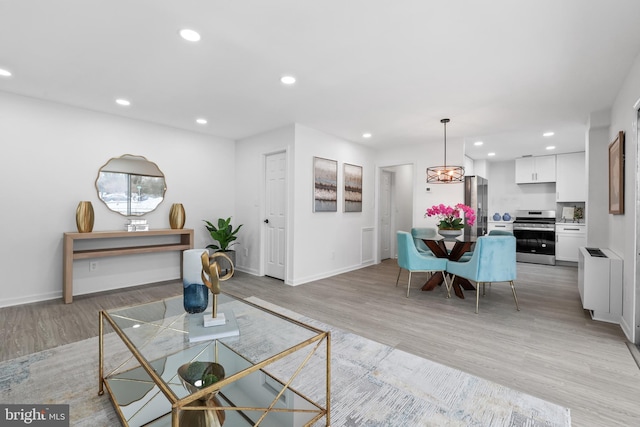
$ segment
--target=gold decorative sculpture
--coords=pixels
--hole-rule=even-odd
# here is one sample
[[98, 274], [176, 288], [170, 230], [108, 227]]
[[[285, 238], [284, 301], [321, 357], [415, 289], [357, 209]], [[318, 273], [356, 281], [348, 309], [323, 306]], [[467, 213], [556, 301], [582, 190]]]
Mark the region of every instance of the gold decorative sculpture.
[[[212, 318], [217, 318], [217, 297], [221, 290], [220, 285], [220, 281], [225, 281], [232, 277], [234, 273], [234, 266], [232, 260], [223, 252], [215, 252], [210, 255], [206, 251], [201, 254], [202, 266], [201, 278], [203, 282], [211, 291], [213, 296], [212, 307]], [[227, 258], [226, 259], [231, 267], [224, 276], [220, 277], [221, 269], [218, 263], [215, 259], [219, 257]]]

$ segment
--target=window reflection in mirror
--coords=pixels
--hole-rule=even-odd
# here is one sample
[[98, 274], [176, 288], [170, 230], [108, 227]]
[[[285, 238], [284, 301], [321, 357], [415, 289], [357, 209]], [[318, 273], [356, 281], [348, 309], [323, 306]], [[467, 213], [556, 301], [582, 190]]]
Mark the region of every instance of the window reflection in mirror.
[[126, 216], [139, 216], [153, 211], [163, 200], [166, 187], [164, 176], [158, 166], [141, 156], [124, 155], [110, 160], [100, 169], [96, 183], [99, 198], [106, 204], [109, 209]]

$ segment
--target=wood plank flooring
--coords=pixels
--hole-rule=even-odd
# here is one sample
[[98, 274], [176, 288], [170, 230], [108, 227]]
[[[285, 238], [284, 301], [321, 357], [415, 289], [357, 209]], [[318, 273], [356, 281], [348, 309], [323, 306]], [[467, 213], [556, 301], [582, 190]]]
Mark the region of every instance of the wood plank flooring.
[[[475, 315], [475, 295], [467, 291], [465, 299], [446, 299], [443, 288], [426, 293], [419, 289], [426, 280], [426, 274], [413, 274], [411, 296], [406, 299], [407, 272], [402, 273], [399, 287], [394, 286], [398, 270], [395, 260], [387, 260], [380, 264], [292, 288], [275, 279], [253, 276], [239, 272], [222, 288], [243, 297], [255, 296], [324, 322], [394, 347], [505, 385], [570, 408], [574, 426], [623, 426], [640, 425], [640, 371], [627, 346], [626, 339], [619, 326], [592, 320], [581, 307], [577, 286], [577, 268], [519, 263], [516, 284], [521, 311], [516, 311], [509, 284], [497, 283], [487, 287], [487, 295], [480, 300], [480, 313]], [[73, 304], [67, 305], [58, 300], [0, 309], [0, 361], [98, 335], [97, 310], [151, 301], [182, 293], [182, 284], [176, 281], [123, 290], [75, 297]]]

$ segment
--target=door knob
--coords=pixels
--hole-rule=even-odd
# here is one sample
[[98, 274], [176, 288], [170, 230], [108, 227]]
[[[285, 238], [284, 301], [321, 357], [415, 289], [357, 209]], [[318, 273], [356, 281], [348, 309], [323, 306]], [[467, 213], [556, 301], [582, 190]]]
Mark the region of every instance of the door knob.
[[266, 219], [265, 218], [264, 223], [268, 224], [270, 222], [268, 221], [270, 220]]

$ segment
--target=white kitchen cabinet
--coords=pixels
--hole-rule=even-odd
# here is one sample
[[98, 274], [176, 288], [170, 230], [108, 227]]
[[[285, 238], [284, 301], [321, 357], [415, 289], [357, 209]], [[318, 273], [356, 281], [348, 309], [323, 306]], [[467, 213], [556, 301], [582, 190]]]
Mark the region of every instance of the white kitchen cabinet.
[[515, 160], [515, 172], [516, 184], [554, 182], [556, 181], [556, 158], [555, 154], [550, 156], [526, 157], [519, 158]]
[[556, 202], [585, 202], [587, 193], [586, 182], [585, 152], [579, 152], [577, 153], [560, 154], [556, 156]]
[[513, 233], [513, 221], [488, 221], [487, 233], [491, 232], [493, 230], [501, 230], [508, 231], [512, 233]]
[[587, 237], [585, 224], [557, 223], [556, 226], [556, 260], [561, 261], [565, 261], [578, 262], [579, 256], [579, 248], [586, 246]]

